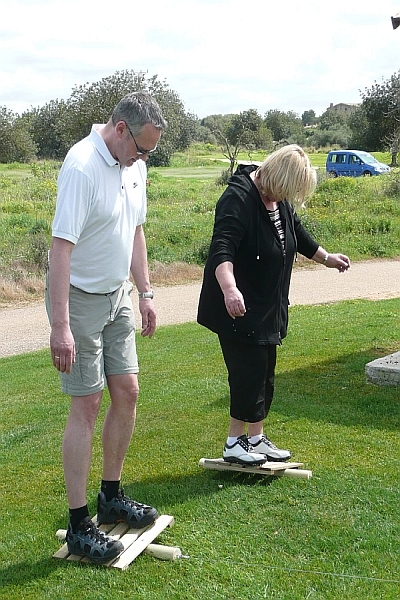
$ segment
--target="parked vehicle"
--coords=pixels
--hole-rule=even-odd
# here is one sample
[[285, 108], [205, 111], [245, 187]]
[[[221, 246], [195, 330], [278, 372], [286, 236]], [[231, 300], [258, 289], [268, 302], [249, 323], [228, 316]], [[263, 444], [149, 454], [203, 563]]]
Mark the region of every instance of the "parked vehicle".
[[328, 174], [333, 177], [344, 176], [352, 177], [365, 176], [372, 176], [379, 175], [390, 172], [390, 168], [388, 165], [381, 163], [370, 154], [368, 152], [355, 150], [336, 150], [328, 153], [326, 164], [326, 170]]

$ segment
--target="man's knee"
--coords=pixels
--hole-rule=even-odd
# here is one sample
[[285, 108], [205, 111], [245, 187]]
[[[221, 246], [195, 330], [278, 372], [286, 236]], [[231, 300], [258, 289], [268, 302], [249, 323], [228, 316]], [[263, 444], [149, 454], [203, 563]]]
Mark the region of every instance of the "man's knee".
[[126, 403], [130, 405], [135, 405], [139, 394], [139, 389], [138, 378], [136, 374], [130, 374], [126, 375], [109, 376], [108, 380], [108, 384], [111, 400], [113, 401]]

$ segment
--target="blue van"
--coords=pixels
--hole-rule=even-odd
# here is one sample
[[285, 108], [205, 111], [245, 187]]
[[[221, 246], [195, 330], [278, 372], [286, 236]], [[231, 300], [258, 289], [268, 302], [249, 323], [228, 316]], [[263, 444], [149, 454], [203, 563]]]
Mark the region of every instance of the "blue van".
[[326, 164], [326, 170], [328, 174], [333, 177], [344, 176], [352, 177], [365, 176], [372, 176], [379, 175], [390, 172], [390, 167], [378, 161], [370, 154], [364, 151], [352, 150], [336, 150], [328, 153]]

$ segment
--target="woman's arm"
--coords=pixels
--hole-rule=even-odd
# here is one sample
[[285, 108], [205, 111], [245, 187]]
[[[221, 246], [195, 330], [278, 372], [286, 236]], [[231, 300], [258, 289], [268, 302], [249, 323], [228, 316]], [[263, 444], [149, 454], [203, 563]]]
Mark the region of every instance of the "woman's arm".
[[224, 296], [225, 306], [228, 313], [232, 318], [243, 316], [246, 311], [246, 309], [243, 296], [237, 287], [234, 275], [232, 262], [226, 261], [218, 265], [215, 271], [215, 275]]
[[350, 260], [346, 255], [338, 253], [334, 254], [327, 253], [325, 249], [320, 246], [312, 257], [312, 260], [318, 263], [323, 264], [329, 268], [336, 268], [340, 273], [344, 272], [350, 268]]

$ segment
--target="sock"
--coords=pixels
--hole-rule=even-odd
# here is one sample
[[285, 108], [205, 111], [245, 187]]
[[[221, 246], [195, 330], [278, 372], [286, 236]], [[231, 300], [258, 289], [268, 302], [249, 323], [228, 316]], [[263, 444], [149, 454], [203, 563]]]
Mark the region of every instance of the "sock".
[[250, 444], [253, 445], [257, 444], [261, 439], [263, 434], [257, 434], [259, 435], [250, 436], [249, 439]]
[[71, 526], [73, 533], [76, 533], [79, 525], [82, 520], [87, 516], [89, 516], [89, 513], [87, 504], [79, 508], [73, 509], [69, 509], [69, 514]]
[[118, 492], [120, 487], [120, 481], [112, 481], [102, 480], [101, 485], [101, 490], [104, 494], [107, 502], [118, 496]]
[[228, 436], [227, 441], [227, 445], [230, 446], [231, 446], [237, 442], [237, 436], [233, 436], [233, 437]]

